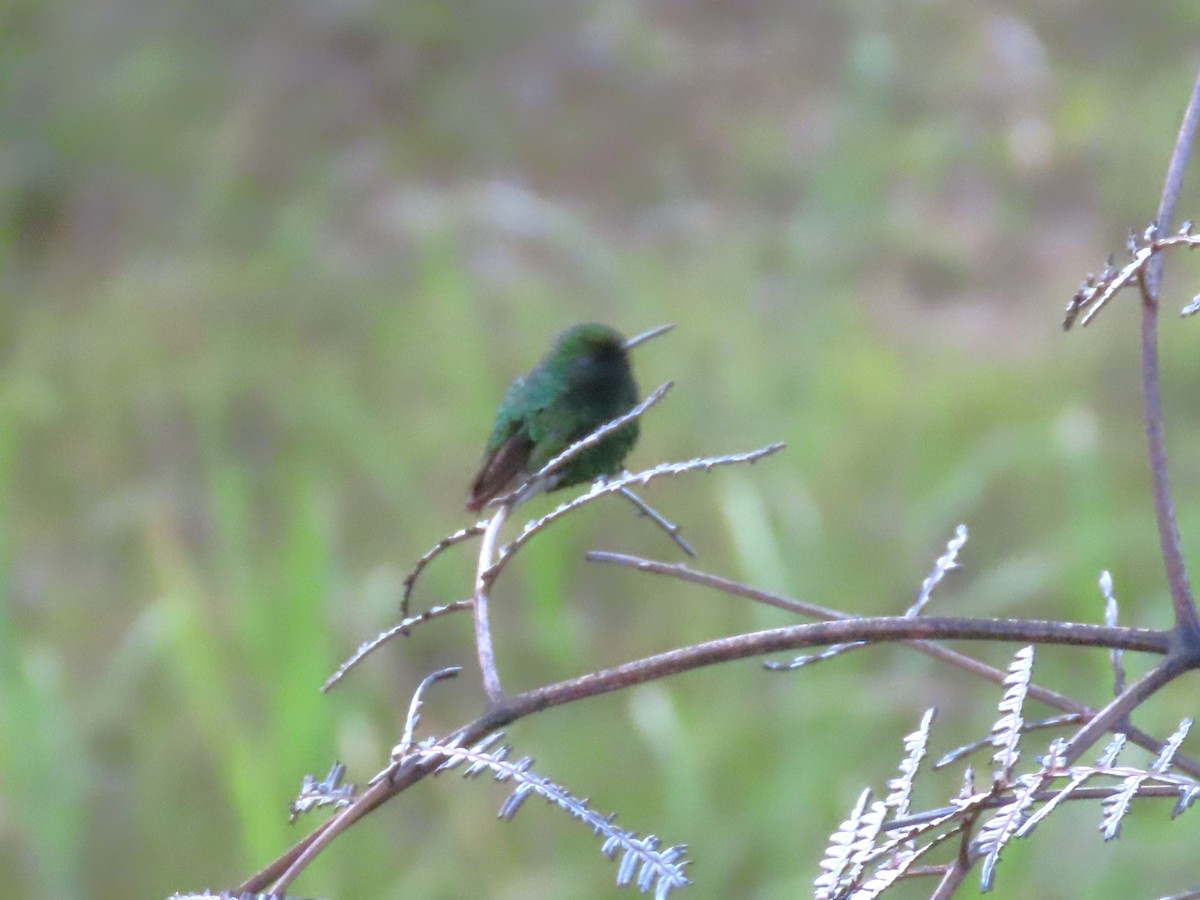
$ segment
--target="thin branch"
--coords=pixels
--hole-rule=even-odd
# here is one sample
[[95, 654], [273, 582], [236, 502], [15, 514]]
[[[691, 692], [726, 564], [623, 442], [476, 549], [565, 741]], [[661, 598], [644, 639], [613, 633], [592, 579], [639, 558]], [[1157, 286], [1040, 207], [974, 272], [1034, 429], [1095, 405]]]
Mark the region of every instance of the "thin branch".
[[971, 863], [967, 852], [970, 836], [970, 828], [965, 828], [962, 834], [960, 851], [952, 862], [947, 866], [944, 876], [934, 892], [931, 896], [931, 900], [947, 900], [953, 896], [969, 874]]
[[[435, 558], [449, 548], [470, 538], [483, 533], [489, 521], [485, 519], [461, 529], [443, 538], [419, 558], [404, 580], [400, 606], [401, 619], [409, 618], [410, 599], [416, 583], [424, 568]], [[399, 633], [407, 635], [406, 629]]]
[[620, 496], [624, 497], [639, 509], [641, 514], [655, 523], [688, 555], [692, 557], [698, 556], [695, 550], [683, 537], [680, 526], [665, 517], [630, 489], [622, 488], [619, 492]]
[[947, 544], [946, 550], [936, 561], [933, 571], [924, 581], [915, 601], [905, 614], [909, 616], [916, 616], [920, 614], [929, 601], [935, 588], [940, 584], [947, 574], [960, 568], [957, 558], [960, 551], [968, 539], [969, 534], [966, 524], [958, 524], [955, 535]]
[[1188, 663], [1176, 656], [1169, 655], [1097, 713], [1078, 731], [1070, 738], [1064, 750], [1064, 764], [1068, 765], [1074, 762], [1116, 724], [1126, 719], [1131, 711], [1162, 687], [1187, 670]]
[[[956, 529], [956, 534], [947, 544], [946, 550], [935, 562], [934, 569], [924, 581], [915, 601], [906, 612], [906, 616], [912, 617], [920, 614], [931, 598], [933, 590], [937, 587], [948, 573], [956, 570], [960, 567], [957, 561], [957, 555], [968, 539], [968, 531], [966, 525], [960, 524]], [[776, 671], [792, 671], [835, 658], [848, 652], [868, 646], [866, 642], [858, 641], [829, 647], [819, 653], [799, 656], [787, 662], [769, 661], [763, 664], [765, 669]]]
[[[960, 760], [992, 745], [992, 738], [990, 734], [988, 736], [958, 747], [946, 753], [935, 762], [932, 768], [936, 770], [944, 768]], [[1061, 715], [1022, 724], [1020, 733], [1027, 735], [1039, 729], [1059, 728], [1084, 721], [1091, 717], [1081, 713], [1067, 713]], [[1034, 687], [1031, 683], [1029, 696], [1034, 697]]]
[[493, 642], [491, 637], [489, 611], [489, 592], [492, 581], [484, 576], [496, 563], [495, 555], [497, 539], [511, 508], [510, 504], [502, 504], [493, 515], [484, 533], [480, 550], [473, 600], [477, 654], [482, 675], [484, 689], [490, 703], [498, 703], [504, 696], [495, 662]]
[[770, 660], [763, 663], [763, 668], [772, 671], [793, 671], [836, 658], [854, 650], [866, 647], [868, 643], [864, 641], [856, 641], [847, 643], [835, 644], [818, 653], [802, 655], [785, 662]]
[[[1102, 801], [1111, 797], [1121, 789], [1120, 783], [1102, 786], [1082, 787], [1071, 790], [1068, 796], [1062, 797], [1065, 788], [1052, 788], [1036, 791], [1031, 795], [1034, 803], [1047, 803], [1068, 801]], [[886, 833], [903, 832], [962, 813], [960, 806], [951, 805], [928, 810], [885, 822], [881, 829]], [[1174, 799], [1179, 797], [1183, 788], [1174, 782], [1168, 782], [1162, 775], [1150, 779], [1156, 782], [1140, 786], [1137, 797], [1151, 799]], [[1011, 797], [1002, 793], [981, 796], [976, 803], [980, 812], [1001, 808], [1011, 802]], [[1108, 771], [1098, 769], [1086, 771], [1087, 777], [1127, 777], [1131, 774], [1136, 774], [1140, 770], [1118, 770]]]
[[752, 464], [783, 449], [784, 443], [776, 443], [752, 451], [713, 457], [702, 457], [680, 462], [663, 463], [652, 468], [634, 473], [626, 473], [615, 479], [594, 482], [589, 491], [561, 504], [543, 516], [527, 523], [518, 536], [498, 550], [495, 563], [483, 575], [489, 584], [493, 582], [513, 555], [536, 534], [558, 520], [587, 504], [609, 494], [617, 493], [632, 485], [644, 485], [657, 478], [676, 476], [699, 470], [708, 471], [715, 467], [739, 464]]
[[[1142, 349], [1145, 427], [1154, 487], [1155, 509], [1162, 553], [1170, 586], [1177, 628], [1195, 641], [1200, 638], [1200, 623], [1182, 551], [1168, 469], [1157, 345], [1157, 326], [1163, 262], [1161, 255], [1156, 255], [1150, 262], [1141, 281], [1143, 294]], [[1169, 232], [1181, 191], [1197, 129], [1200, 124], [1200, 74], [1198, 74], [1172, 155], [1155, 222], [1159, 233]]]
[[590, 551], [584, 556], [588, 561], [614, 564], [635, 569], [639, 571], [667, 576], [714, 589], [731, 595], [738, 596], [801, 615], [822, 620], [848, 620], [856, 617], [835, 609], [762, 590], [724, 577], [694, 569], [683, 563], [668, 563], [622, 553], [607, 551]]
[[[1118, 626], [1119, 614], [1119, 606], [1115, 596], [1112, 576], [1108, 570], [1103, 570], [1099, 577], [1099, 585], [1105, 600], [1105, 624], [1111, 626]], [[1110, 662], [1114, 672], [1114, 696], [1118, 696], [1124, 691], [1126, 683], [1126, 675], [1124, 667], [1123, 652], [1118, 649], [1112, 649], [1110, 653]]]
[[462, 671], [461, 667], [453, 666], [436, 671], [425, 677], [414, 692], [411, 701], [400, 743], [392, 751], [393, 759], [407, 756], [411, 750], [415, 740], [415, 731], [420, 719], [420, 709], [423, 703], [423, 696], [427, 689], [439, 681], [455, 677]]
[[[1170, 161], [1157, 214], [1156, 221], [1160, 233], [1167, 233], [1174, 218], [1185, 177], [1200, 120], [1200, 73], [1198, 73], [1189, 102], [1184, 115]], [[1146, 275], [1147, 289], [1154, 298], [1158, 297], [1160, 290], [1162, 259], [1152, 261]]]
[[321, 687], [321, 692], [326, 693], [339, 683], [346, 674], [382, 645], [398, 635], [407, 634], [412, 627], [441, 617], [447, 614], [472, 608], [472, 599], [467, 599], [431, 608], [415, 616], [406, 618], [396, 625], [382, 632], [374, 638], [361, 644], [354, 654], [344, 662], [327, 680]]

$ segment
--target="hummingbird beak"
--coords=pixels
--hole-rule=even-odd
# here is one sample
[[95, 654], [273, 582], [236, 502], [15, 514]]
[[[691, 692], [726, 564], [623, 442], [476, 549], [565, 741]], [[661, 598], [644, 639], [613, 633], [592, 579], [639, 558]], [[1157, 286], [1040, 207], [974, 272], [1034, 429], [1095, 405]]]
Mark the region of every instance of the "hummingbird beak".
[[657, 327], [636, 336], [625, 341], [622, 349], [629, 350], [651, 339], [675, 329], [675, 323], [669, 323]]

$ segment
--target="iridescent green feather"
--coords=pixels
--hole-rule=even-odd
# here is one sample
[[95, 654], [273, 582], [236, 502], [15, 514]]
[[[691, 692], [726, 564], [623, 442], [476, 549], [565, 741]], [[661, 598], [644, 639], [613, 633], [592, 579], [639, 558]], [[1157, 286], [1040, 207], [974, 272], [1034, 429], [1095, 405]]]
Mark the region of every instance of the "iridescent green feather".
[[[638, 400], [623, 337], [602, 325], [578, 325], [560, 335], [553, 349], [531, 372], [513, 382], [500, 405], [493, 430], [487, 442], [483, 467], [473, 486], [468, 507], [476, 510], [490, 499], [520, 483], [577, 440], [632, 408]], [[551, 489], [569, 486], [619, 471], [624, 459], [637, 441], [639, 430], [635, 420], [568, 462], [555, 476]]]

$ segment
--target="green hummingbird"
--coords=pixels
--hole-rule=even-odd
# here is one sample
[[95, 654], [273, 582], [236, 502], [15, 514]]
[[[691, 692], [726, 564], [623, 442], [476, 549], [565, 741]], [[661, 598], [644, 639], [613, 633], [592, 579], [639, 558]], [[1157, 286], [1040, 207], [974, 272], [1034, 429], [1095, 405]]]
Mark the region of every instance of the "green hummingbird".
[[[628, 353], [632, 347], [673, 327], [664, 326], [627, 341], [612, 328], [598, 324], [580, 324], [567, 329], [557, 338], [551, 351], [529, 372], [513, 381], [499, 406], [491, 435], [486, 444], [482, 466], [470, 489], [467, 509], [475, 513], [491, 500], [520, 485], [571, 444], [633, 408], [639, 400]], [[573, 458], [551, 475], [545, 489], [556, 490], [617, 472], [639, 437], [639, 424], [634, 419]]]

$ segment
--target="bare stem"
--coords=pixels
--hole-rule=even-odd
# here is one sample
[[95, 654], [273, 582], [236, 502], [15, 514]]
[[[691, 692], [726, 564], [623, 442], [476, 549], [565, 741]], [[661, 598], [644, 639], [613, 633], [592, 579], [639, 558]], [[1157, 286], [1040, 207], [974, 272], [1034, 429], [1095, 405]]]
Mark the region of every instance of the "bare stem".
[[473, 600], [468, 599], [433, 607], [415, 616], [406, 618], [396, 625], [362, 644], [327, 680], [321, 688], [322, 693], [326, 693], [339, 683], [345, 675], [359, 664], [369, 655], [398, 634], [407, 634], [412, 627], [473, 606]]
[[[487, 520], [482, 520], [470, 526], [465, 527], [443, 538], [419, 558], [404, 580], [400, 606], [401, 619], [409, 618], [410, 599], [418, 579], [426, 566], [435, 558], [449, 548], [482, 533], [487, 525]], [[399, 633], [407, 635], [406, 629]]]
[[947, 900], [953, 896], [969, 874], [970, 864], [961, 853], [953, 862], [946, 867], [945, 872], [941, 881], [932, 895], [930, 900]]
[[503, 693], [495, 662], [488, 608], [490, 587], [493, 580], [486, 577], [493, 566], [498, 536], [511, 508], [508, 504], [501, 504], [486, 527], [481, 544], [473, 601], [477, 652], [482, 675], [484, 689], [490, 703], [495, 704], [502, 700]]
[[1168, 656], [1098, 712], [1078, 731], [1068, 740], [1063, 753], [1063, 762], [1067, 765], [1075, 761], [1105, 734], [1110, 731], [1121, 731], [1116, 726], [1128, 717], [1129, 713], [1158, 690], [1186, 670], [1187, 664], [1174, 656]]
[[695, 550], [682, 536], [680, 525], [668, 519], [651, 506], [629, 488], [622, 488], [618, 493], [628, 500], [640, 510], [641, 514], [647, 517], [662, 529], [680, 548], [683, 552], [692, 557], [698, 556]]
[[[1177, 627], [1195, 640], [1200, 639], [1200, 623], [1182, 551], [1168, 469], [1157, 342], [1158, 317], [1163, 261], [1160, 253], [1150, 261], [1141, 280], [1143, 299], [1142, 335], [1142, 356], [1145, 426], [1154, 491], [1156, 518]], [[1170, 230], [1200, 119], [1200, 75], [1198, 75], [1173, 151], [1156, 219], [1157, 231], [1162, 235]]]
[[[723, 577], [693, 569], [682, 563], [672, 564], [607, 551], [592, 551], [587, 554], [587, 560], [629, 566], [638, 570], [676, 578], [813, 618], [828, 621], [862, 621], [859, 617], [834, 609], [761, 590]], [[997, 684], [1003, 684], [1007, 673], [954, 650], [923, 640], [902, 642], [924, 654], [956, 666]], [[1095, 713], [1091, 708], [1055, 691], [1032, 684], [1029, 690], [1030, 696], [1064, 712], [1090, 714]]]
[[494, 580], [517, 551], [537, 533], [575, 510], [608, 494], [617, 493], [634, 484], [643, 485], [659, 477], [676, 476], [700, 470], [708, 471], [715, 467], [740, 464], [752, 464], [783, 449], [784, 443], [775, 443], [753, 451], [660, 464], [652, 468], [635, 473], [625, 473], [618, 477], [602, 482], [595, 482], [589, 491], [563, 503], [545, 515], [526, 524], [516, 538], [500, 548], [495, 563], [483, 576], [490, 582]]

